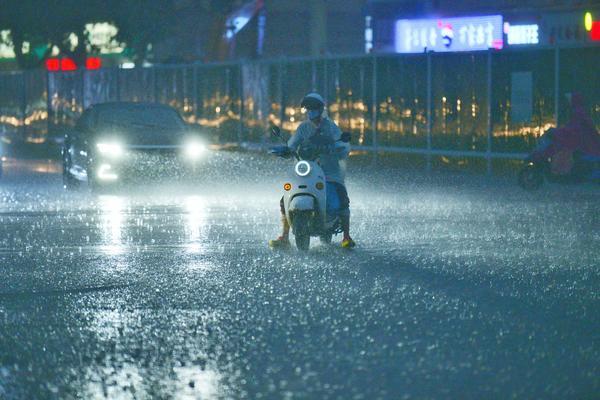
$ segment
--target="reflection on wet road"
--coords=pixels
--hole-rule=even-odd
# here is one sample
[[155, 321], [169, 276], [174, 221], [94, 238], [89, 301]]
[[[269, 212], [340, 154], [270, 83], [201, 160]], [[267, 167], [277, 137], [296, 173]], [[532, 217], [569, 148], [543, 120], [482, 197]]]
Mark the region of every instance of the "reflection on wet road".
[[309, 253], [272, 252], [265, 243], [278, 233], [279, 170], [288, 164], [254, 155], [222, 153], [218, 173], [210, 171], [202, 182], [183, 185], [142, 186], [95, 194], [82, 190], [70, 193], [62, 191], [56, 169], [8, 171], [0, 189], [0, 399], [71, 398], [99, 399], [164, 398], [189, 399], [234, 398], [576, 398], [591, 397], [600, 390], [599, 305], [600, 195], [596, 188], [547, 188], [536, 194], [525, 193], [508, 182], [465, 176], [418, 177], [400, 170], [384, 172], [372, 167], [350, 169], [349, 189], [352, 201], [354, 233], [360, 246], [353, 253], [316, 243]]

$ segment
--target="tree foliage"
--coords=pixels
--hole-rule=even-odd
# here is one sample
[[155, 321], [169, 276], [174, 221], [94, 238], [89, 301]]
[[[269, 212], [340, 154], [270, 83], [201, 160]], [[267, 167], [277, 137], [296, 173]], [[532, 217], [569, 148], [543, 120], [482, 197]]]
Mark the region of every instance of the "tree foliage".
[[[20, 68], [31, 68], [39, 66], [50, 54], [53, 46], [58, 47], [63, 55], [69, 56], [79, 65], [85, 62], [86, 56], [98, 50], [91, 47], [85, 29], [87, 23], [108, 22], [115, 24], [118, 29], [117, 40], [125, 43], [132, 51], [137, 62], [145, 59], [148, 45], [165, 37], [176, 22], [175, 17], [175, 9], [173, 0], [87, 0], [83, 2], [79, 0], [0, 0], [0, 30], [10, 30], [16, 58]], [[44, 48], [45, 50], [41, 57], [31, 51], [27, 54], [22, 53], [23, 42], [29, 42], [31, 48]], [[69, 39], [74, 34], [77, 38], [77, 45], [73, 48]]]
[[137, 63], [146, 59], [149, 44], [155, 43], [168, 36], [177, 22], [174, 2], [170, 0], [112, 0], [112, 7], [113, 13], [111, 22], [114, 22], [118, 29], [117, 40], [126, 43], [128, 48], [132, 50], [134, 59]]

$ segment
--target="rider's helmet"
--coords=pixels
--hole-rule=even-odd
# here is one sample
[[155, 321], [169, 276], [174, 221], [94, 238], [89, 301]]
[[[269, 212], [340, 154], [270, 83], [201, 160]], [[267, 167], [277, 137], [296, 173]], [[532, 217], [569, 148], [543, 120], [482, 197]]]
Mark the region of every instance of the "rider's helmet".
[[308, 118], [311, 120], [317, 119], [323, 115], [325, 104], [324, 100], [320, 94], [313, 92], [311, 92], [304, 97], [301, 103], [301, 107], [306, 109], [308, 114]]

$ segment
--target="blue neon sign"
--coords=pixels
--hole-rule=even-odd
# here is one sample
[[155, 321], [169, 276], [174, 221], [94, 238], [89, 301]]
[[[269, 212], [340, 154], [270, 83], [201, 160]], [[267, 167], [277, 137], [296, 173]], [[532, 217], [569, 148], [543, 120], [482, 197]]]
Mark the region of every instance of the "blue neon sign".
[[501, 15], [472, 17], [424, 19], [414, 20], [397, 20], [395, 28], [395, 50], [399, 53], [419, 53], [424, 51], [449, 52], [485, 50], [492, 48], [500, 50], [503, 46], [503, 19]]

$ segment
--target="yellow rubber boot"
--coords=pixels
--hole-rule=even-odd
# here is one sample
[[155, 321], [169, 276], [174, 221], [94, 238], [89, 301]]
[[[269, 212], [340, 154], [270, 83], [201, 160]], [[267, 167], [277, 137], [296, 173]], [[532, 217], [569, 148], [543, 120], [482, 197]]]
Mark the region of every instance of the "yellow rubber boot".
[[349, 237], [342, 239], [341, 246], [343, 248], [348, 248], [346, 249], [354, 248], [356, 245], [356, 243]]
[[290, 242], [288, 237], [281, 236], [276, 239], [270, 240], [268, 245], [272, 248], [287, 248], [291, 246]]
[[286, 217], [282, 215], [283, 234], [277, 238], [269, 241], [269, 246], [272, 248], [286, 248], [290, 247], [289, 234], [290, 227]]

